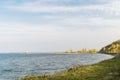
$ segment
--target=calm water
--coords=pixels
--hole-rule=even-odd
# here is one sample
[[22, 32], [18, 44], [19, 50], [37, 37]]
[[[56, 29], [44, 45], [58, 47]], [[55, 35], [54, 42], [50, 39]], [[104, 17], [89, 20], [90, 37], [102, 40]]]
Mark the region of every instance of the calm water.
[[77, 65], [86, 65], [96, 63], [101, 61], [104, 60], [112, 58], [113, 56], [102, 54], [0, 54], [0, 80], [18, 80], [19, 77], [21, 77], [31, 74], [37, 75], [40, 74], [45, 74], [43, 73], [49, 74], [53, 74], [53, 73], [66, 70], [72, 66]]

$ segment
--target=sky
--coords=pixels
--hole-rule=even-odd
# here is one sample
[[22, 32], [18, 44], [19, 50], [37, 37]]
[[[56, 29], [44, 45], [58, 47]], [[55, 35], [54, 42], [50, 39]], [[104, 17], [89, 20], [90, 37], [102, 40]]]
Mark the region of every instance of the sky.
[[0, 0], [0, 52], [22, 52], [26, 51], [33, 52], [58, 52], [65, 51], [69, 49], [78, 50], [78, 49], [87, 48], [87, 49], [94, 48], [100, 49], [104, 46], [116, 40], [120, 39], [120, 0]]

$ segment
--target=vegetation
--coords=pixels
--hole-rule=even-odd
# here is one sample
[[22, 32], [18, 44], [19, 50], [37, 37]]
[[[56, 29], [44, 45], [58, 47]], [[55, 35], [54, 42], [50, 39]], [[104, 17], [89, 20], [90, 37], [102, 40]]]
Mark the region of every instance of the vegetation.
[[102, 48], [99, 52], [102, 53], [120, 53], [120, 40], [119, 40], [117, 41], [116, 41]]
[[78, 66], [71, 68], [67, 71], [59, 73], [57, 73], [53, 75], [47, 75], [35, 76], [31, 76], [33, 75], [27, 76], [26, 77], [19, 79], [22, 80], [120, 80], [120, 55], [117, 55], [115, 58], [101, 62], [93, 65], [85, 66]]

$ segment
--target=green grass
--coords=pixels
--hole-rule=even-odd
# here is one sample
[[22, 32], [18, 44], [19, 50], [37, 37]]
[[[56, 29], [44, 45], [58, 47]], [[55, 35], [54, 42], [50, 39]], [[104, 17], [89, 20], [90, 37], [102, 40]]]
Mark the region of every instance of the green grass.
[[64, 72], [53, 74], [55, 75], [46, 75], [34, 76], [30, 75], [20, 79], [21, 80], [120, 80], [120, 55], [116, 56], [115, 58], [108, 60], [106, 60], [96, 64], [87, 66], [76, 66], [72, 68], [68, 69], [69, 70]]

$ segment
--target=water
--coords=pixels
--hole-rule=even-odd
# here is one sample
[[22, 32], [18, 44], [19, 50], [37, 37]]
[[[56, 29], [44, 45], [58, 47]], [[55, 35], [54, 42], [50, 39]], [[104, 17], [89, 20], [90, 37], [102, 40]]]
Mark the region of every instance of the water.
[[18, 80], [19, 77], [23, 77], [30, 74], [36, 75], [41, 74], [53, 74], [53, 73], [62, 71], [66, 70], [72, 66], [79, 65], [87, 65], [96, 63], [101, 61], [104, 60], [112, 58], [113, 56], [102, 54], [0, 54], [0, 80]]

